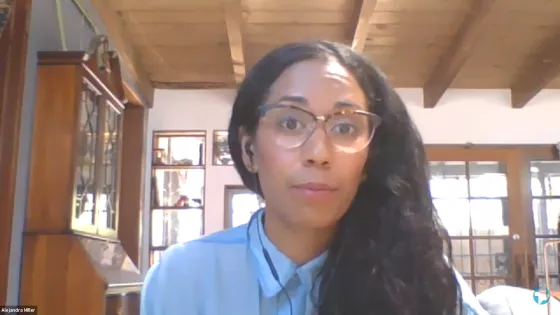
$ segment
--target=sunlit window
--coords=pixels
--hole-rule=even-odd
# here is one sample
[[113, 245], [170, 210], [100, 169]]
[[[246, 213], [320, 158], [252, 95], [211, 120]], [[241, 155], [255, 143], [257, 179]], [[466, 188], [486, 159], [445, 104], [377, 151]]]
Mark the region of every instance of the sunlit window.
[[261, 204], [256, 194], [252, 193], [241, 193], [233, 195], [231, 202], [232, 204], [232, 227], [234, 227], [247, 223], [254, 212], [261, 208]]
[[[535, 229], [537, 262], [537, 276], [541, 286], [548, 286], [553, 290], [560, 290], [559, 272], [560, 264], [559, 250], [558, 246], [550, 246], [545, 249], [545, 243], [556, 240], [559, 232], [558, 227], [560, 215], [560, 161], [533, 161], [530, 168], [531, 176], [532, 205], [534, 225]], [[549, 283], [547, 284], [545, 278], [547, 269], [544, 261], [547, 260], [549, 276]]]
[[509, 235], [507, 199], [507, 179], [503, 165], [497, 162], [473, 162], [447, 161], [447, 162], [431, 162], [431, 172], [430, 187], [434, 205], [441, 220], [450, 235], [453, 248], [453, 259], [455, 267], [467, 280], [474, 290], [478, 292], [495, 285], [504, 284], [509, 273], [509, 262], [508, 241]]
[[469, 229], [472, 229], [474, 235], [505, 235], [509, 233], [509, 229], [505, 219], [506, 215], [505, 200], [507, 196], [507, 178], [504, 172], [500, 172], [498, 164], [494, 162], [479, 162], [466, 164], [465, 162], [437, 162], [432, 164], [432, 176], [430, 182], [431, 193], [439, 216], [451, 235], [462, 236], [469, 235]]
[[236, 227], [244, 224], [248, 222], [253, 214], [254, 213], [261, 208], [265, 207], [264, 201], [256, 194], [245, 188], [235, 187], [226, 188], [226, 197], [228, 200], [229, 227]]
[[533, 199], [533, 216], [535, 227], [535, 231], [537, 235], [551, 235], [558, 234], [558, 220], [560, 216], [560, 164], [556, 161], [536, 161], [531, 163], [531, 188]]

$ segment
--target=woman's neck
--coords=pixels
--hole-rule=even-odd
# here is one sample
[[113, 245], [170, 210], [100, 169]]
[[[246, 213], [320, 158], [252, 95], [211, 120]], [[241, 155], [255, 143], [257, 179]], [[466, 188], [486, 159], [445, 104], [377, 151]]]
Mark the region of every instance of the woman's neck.
[[291, 226], [281, 219], [268, 213], [264, 222], [264, 230], [269, 240], [285, 255], [297, 265], [302, 265], [321, 255], [326, 250], [329, 241], [334, 231], [334, 228], [322, 229], [313, 229], [301, 227], [295, 227]]

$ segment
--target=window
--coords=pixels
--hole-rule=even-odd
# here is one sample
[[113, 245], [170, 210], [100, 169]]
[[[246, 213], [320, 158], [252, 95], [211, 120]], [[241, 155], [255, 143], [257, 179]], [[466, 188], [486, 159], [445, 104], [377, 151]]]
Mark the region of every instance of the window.
[[[550, 282], [548, 288], [555, 291], [560, 291], [560, 252], [558, 249], [558, 245], [545, 247], [545, 243], [551, 241], [558, 240], [559, 235], [560, 201], [560, 161], [532, 161], [530, 165], [531, 179], [532, 205], [536, 247], [537, 263], [536, 271], [539, 285], [544, 287], [546, 285], [545, 276], [546, 267], [548, 267]], [[545, 258], [547, 263], [545, 267]]]
[[259, 196], [243, 186], [226, 186], [225, 191], [225, 199], [227, 203], [226, 212], [226, 228], [239, 226], [247, 223], [253, 214], [258, 210], [265, 207], [265, 203]]
[[430, 186], [436, 209], [440, 218], [450, 235], [453, 248], [453, 257], [455, 265], [459, 271], [470, 283], [475, 292], [481, 292], [489, 287], [505, 283], [509, 275], [509, 234], [507, 198], [507, 180], [504, 164], [496, 161], [443, 161], [439, 162], [431, 162], [431, 173]]

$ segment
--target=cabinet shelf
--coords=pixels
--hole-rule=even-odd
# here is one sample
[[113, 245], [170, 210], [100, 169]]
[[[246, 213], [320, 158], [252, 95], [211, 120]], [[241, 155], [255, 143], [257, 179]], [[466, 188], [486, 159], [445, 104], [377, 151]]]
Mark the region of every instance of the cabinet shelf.
[[203, 210], [203, 207], [201, 206], [197, 207], [181, 206], [162, 206], [160, 207], [152, 207], [151, 210], [182, 210], [186, 211], [193, 210]]
[[205, 169], [205, 167], [204, 166], [196, 165], [152, 165], [153, 170], [174, 170], [193, 169]]

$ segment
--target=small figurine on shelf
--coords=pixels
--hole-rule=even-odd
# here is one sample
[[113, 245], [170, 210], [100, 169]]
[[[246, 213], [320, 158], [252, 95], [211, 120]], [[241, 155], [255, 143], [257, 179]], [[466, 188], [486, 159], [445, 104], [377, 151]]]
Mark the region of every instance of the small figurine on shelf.
[[193, 198], [192, 200], [194, 208], [195, 207], [201, 207], [202, 205], [202, 200], [199, 198]]
[[184, 195], [180, 195], [179, 199], [177, 201], [174, 206], [177, 207], [184, 207], [184, 208], [188, 207], [189, 199], [188, 197]]
[[164, 162], [165, 151], [164, 149], [158, 148], [153, 150], [153, 155], [154, 153], [153, 160], [153, 165], [166, 165], [165, 160]]
[[193, 161], [190, 159], [187, 158], [179, 160], [174, 160], [173, 163], [175, 165], [187, 166], [191, 166], [193, 165]]

